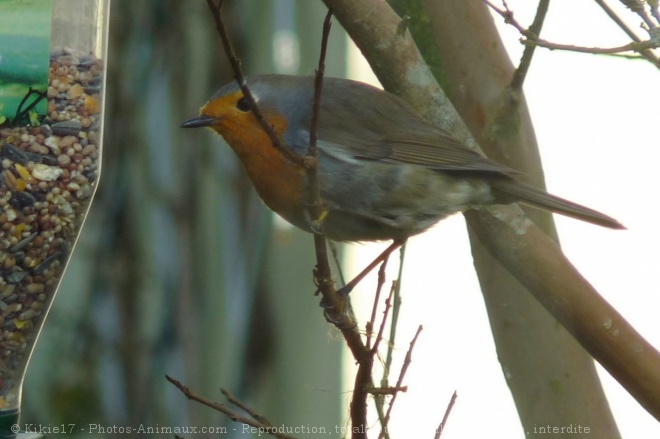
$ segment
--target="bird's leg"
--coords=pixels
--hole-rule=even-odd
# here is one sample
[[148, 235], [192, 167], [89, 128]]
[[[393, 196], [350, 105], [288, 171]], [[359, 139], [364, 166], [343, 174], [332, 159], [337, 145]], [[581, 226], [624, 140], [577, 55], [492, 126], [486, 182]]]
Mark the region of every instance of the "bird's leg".
[[392, 244], [389, 246], [362, 271], [354, 278], [344, 286], [337, 290], [337, 294], [342, 297], [346, 297], [360, 281], [389, 256], [394, 251], [399, 248], [405, 243], [405, 239], [401, 240], [394, 240]]
[[317, 234], [323, 234], [323, 225], [327, 217], [330, 212], [328, 209], [321, 207], [320, 212], [318, 218], [313, 218], [311, 213], [311, 209], [316, 206], [311, 204], [307, 204], [307, 209], [304, 210], [304, 215], [305, 219], [308, 224], [310, 232]]

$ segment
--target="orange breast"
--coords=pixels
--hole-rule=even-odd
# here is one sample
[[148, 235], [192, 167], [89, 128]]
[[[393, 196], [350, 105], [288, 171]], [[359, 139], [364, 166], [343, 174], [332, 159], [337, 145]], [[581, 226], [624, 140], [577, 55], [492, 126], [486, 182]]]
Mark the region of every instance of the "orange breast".
[[[305, 170], [300, 166], [293, 164], [274, 147], [268, 136], [261, 128], [258, 123], [251, 114], [247, 113], [240, 119], [234, 118], [224, 121], [221, 131], [222, 135], [239, 157], [260, 196], [267, 206], [291, 222], [298, 223], [304, 218], [303, 213], [306, 188]], [[283, 118], [276, 116], [267, 117], [277, 134], [281, 135], [286, 129], [286, 122]]]

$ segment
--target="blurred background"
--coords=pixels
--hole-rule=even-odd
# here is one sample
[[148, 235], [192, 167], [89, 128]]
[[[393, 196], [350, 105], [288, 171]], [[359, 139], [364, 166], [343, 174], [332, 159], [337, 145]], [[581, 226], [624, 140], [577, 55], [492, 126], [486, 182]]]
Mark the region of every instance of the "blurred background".
[[[187, 399], [164, 379], [167, 373], [209, 399], [222, 400], [219, 388], [226, 388], [279, 425], [346, 426], [346, 404], [352, 384], [350, 359], [342, 351], [342, 338], [324, 321], [310, 276], [314, 258], [312, 238], [283, 224], [262, 206], [232, 152], [208, 132], [179, 128], [231, 74], [205, 1], [112, 0], [102, 181], [81, 237], [30, 364], [23, 399], [23, 422], [111, 426], [236, 426], [224, 417]], [[525, 88], [542, 150], [549, 188], [559, 195], [582, 202], [620, 219], [631, 230], [618, 234], [561, 218], [557, 223], [565, 251], [587, 278], [656, 346], [660, 345], [657, 317], [657, 282], [652, 278], [659, 261], [655, 250], [660, 242], [653, 220], [660, 211], [657, 196], [648, 195], [657, 184], [657, 111], [641, 109], [644, 103], [658, 103], [657, 72], [647, 63], [539, 50]], [[402, 357], [418, 323], [425, 326], [409, 376], [410, 391], [399, 400], [398, 437], [431, 437], [453, 390], [458, 390], [459, 399], [443, 437], [524, 437], [499, 365], [470, 256], [463, 218], [458, 215], [410, 242], [404, 276], [404, 302], [408, 318], [403, 318], [398, 353]], [[325, 8], [319, 0], [228, 0], [224, 13], [247, 74], [270, 72], [312, 74], [317, 63]], [[559, 1], [546, 26], [548, 39], [574, 43], [589, 25], [590, 44], [606, 46], [625, 42], [595, 10], [563, 10], [573, 2]], [[657, 423], [604, 373], [605, 387], [624, 437], [649, 437], [660, 434]], [[326, 74], [364, 78], [359, 61], [340, 25], [334, 22]], [[383, 247], [352, 245], [349, 257], [359, 268]], [[529, 23], [536, 5], [508, 1], [522, 22]], [[515, 63], [519, 58], [518, 34], [503, 28]], [[373, 279], [356, 292], [372, 303]]]
[[[271, 417], [288, 423], [337, 424], [340, 418], [341, 343], [329, 334], [311, 282], [313, 243], [292, 230], [277, 235], [272, 228], [273, 218], [261, 204], [230, 150], [206, 132], [179, 129], [180, 123], [197, 114], [199, 108], [218, 87], [232, 79], [205, 1], [134, 1], [116, 0], [111, 7], [105, 135], [102, 180], [93, 207], [31, 363], [24, 392], [23, 421], [28, 422], [115, 425], [172, 425], [223, 426], [227, 419], [196, 404], [191, 404], [164, 378], [167, 373], [212, 399], [220, 399], [221, 386], [267, 411]], [[225, 13], [246, 72], [313, 72], [321, 35], [320, 28], [326, 9], [318, 2], [227, 1]], [[336, 33], [329, 56], [328, 74], [345, 75], [346, 39]], [[308, 392], [316, 388], [312, 406]], [[283, 53], [274, 59], [273, 48]]]

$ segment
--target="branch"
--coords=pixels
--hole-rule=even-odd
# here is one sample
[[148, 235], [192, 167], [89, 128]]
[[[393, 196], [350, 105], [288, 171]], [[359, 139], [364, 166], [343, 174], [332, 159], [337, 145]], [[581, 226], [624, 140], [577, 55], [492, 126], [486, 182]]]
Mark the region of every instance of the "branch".
[[370, 388], [366, 390], [373, 395], [379, 395], [377, 396], [387, 395], [391, 396], [399, 392], [407, 392], [408, 388], [407, 386], [395, 387], [386, 387]]
[[243, 416], [230, 409], [223, 404], [211, 401], [194, 392], [177, 380], [167, 375], [166, 379], [181, 391], [189, 400], [193, 400], [222, 413], [229, 417], [233, 421], [248, 425], [257, 429], [259, 433], [267, 433], [279, 439], [297, 439], [296, 437], [278, 432], [278, 428], [273, 426], [266, 418], [249, 409], [246, 409], [246, 405], [240, 402], [236, 405], [237, 399], [224, 389], [222, 391], [227, 396], [229, 401], [248, 412], [248, 413], [256, 419], [251, 419]]
[[385, 281], [385, 272], [387, 261], [387, 257], [382, 263], [378, 273], [378, 282], [375, 295], [370, 319], [367, 323], [366, 328], [366, 347], [371, 350], [373, 355], [377, 352], [379, 343], [380, 343], [383, 337], [384, 330], [391, 307], [392, 298], [398, 284], [396, 280], [392, 282], [389, 295], [385, 302], [385, 307], [377, 335], [375, 339], [373, 347], [371, 347], [371, 339], [373, 335], [373, 330], [380, 297]]
[[648, 57], [650, 49], [655, 49], [659, 47], [657, 39], [653, 38], [642, 41], [636, 41], [620, 46], [607, 48], [593, 47], [588, 47], [566, 44], [555, 43], [539, 38], [531, 29], [527, 29], [516, 20], [513, 13], [505, 3], [505, 8], [501, 9], [488, 0], [481, 0], [504, 19], [505, 23], [509, 24], [516, 28], [524, 38], [521, 39], [521, 43], [527, 46], [537, 46], [546, 48], [550, 50], [558, 50], [571, 51], [581, 53], [614, 55], [626, 52], [637, 52], [655, 65], [660, 69], [660, 61], [654, 56]]
[[247, 99], [252, 112], [264, 131], [272, 141], [274, 147], [278, 150], [293, 163], [304, 166], [305, 162], [303, 157], [297, 153], [282, 141], [274, 131], [272, 126], [266, 119], [260, 110], [247, 84], [245, 77], [242, 72], [241, 63], [234, 50], [228, 35], [227, 29], [222, 19], [221, 10], [224, 0], [218, 0], [217, 4], [212, 0], [206, 0], [216, 24], [216, 28], [221, 38], [225, 52], [231, 64], [235, 74], [234, 77], [240, 87], [243, 94]]
[[[604, 0], [595, 0], [596, 2], [604, 11], [633, 41], [637, 42], [641, 42], [642, 40], [605, 2]], [[652, 51], [647, 49], [640, 52], [640, 55], [655, 65], [660, 69], [660, 60]]]
[[593, 47], [586, 47], [574, 45], [554, 43], [544, 40], [527, 37], [527, 38], [520, 41], [526, 45], [533, 45], [543, 47], [552, 50], [561, 50], [593, 54], [618, 54], [631, 51], [640, 53], [649, 49], [653, 49], [658, 48], [658, 44], [651, 40], [649, 40], [638, 42], [633, 42], [620, 46], [607, 48]]
[[[404, 388], [402, 383], [406, 373], [412, 361], [412, 352], [419, 336], [423, 328], [420, 324], [412, 340], [406, 353], [402, 367], [396, 384], [393, 388], [398, 389]], [[390, 401], [383, 423], [382, 422], [383, 427], [379, 436], [379, 439], [385, 438], [387, 428], [395, 400], [399, 392], [394, 392]]]
[[[510, 86], [513, 89], [518, 90], [522, 90], [522, 86], [527, 73], [531, 64], [536, 45], [527, 45], [524, 50], [520, 63], [513, 76]], [[529, 27], [529, 32], [538, 37], [540, 34], [549, 6], [550, 0], [541, 0], [537, 9], [537, 12], [533, 24]]]
[[224, 388], [220, 389], [222, 393], [227, 399], [231, 403], [238, 407], [247, 413], [258, 422], [268, 426], [272, 426], [272, 423], [266, 418], [258, 413], [241, 401], [237, 399], [234, 395]]
[[[559, 246], [535, 227], [526, 227], [532, 223], [518, 216], [519, 227], [511, 227], [513, 219], [501, 207], [492, 207], [494, 215], [476, 211], [465, 212], [469, 227], [484, 232], [478, 234], [479, 240], [535, 297], [628, 392], [658, 420], [660, 417], [660, 353], [651, 345], [606, 301], [596, 291], [564, 257]], [[502, 246], [508, 246], [507, 251], [501, 252]], [[526, 236], [524, 242], [518, 238], [522, 235]], [[525, 260], [528, 264], [520, 264], [519, 260]]]
[[[385, 302], [385, 307], [377, 335], [376, 336], [373, 347], [370, 347], [370, 341], [376, 316], [375, 316], [382, 287], [385, 281], [385, 260], [381, 266], [379, 273], [379, 281], [371, 317], [367, 327], [367, 346], [371, 351], [374, 356], [378, 355], [378, 348], [380, 343], [383, 339], [383, 334], [392, 306], [392, 302], [396, 297], [400, 289], [400, 282], [396, 280], [392, 282], [389, 295]], [[393, 316], [390, 327], [391, 329], [386, 361], [382, 364], [383, 370], [383, 375], [379, 389], [394, 389], [388, 383], [389, 372], [391, 368], [392, 358], [392, 353], [394, 345], [394, 337], [396, 330], [397, 317]], [[383, 393], [379, 393], [370, 391], [373, 395], [379, 421], [385, 432], [385, 439], [389, 438], [386, 429], [386, 415], [383, 409], [384, 403]], [[399, 268], [400, 275], [403, 262], [402, 260]]]
[[[317, 258], [317, 265], [314, 271], [315, 277], [319, 286], [319, 292], [323, 295], [322, 303], [326, 319], [341, 330], [358, 364], [358, 371], [356, 375], [353, 395], [350, 407], [351, 422], [354, 427], [352, 437], [366, 439], [367, 413], [366, 409], [367, 389], [372, 387], [372, 380], [373, 356], [355, 330], [356, 324], [350, 308], [349, 298], [338, 295], [333, 282], [327, 254], [327, 243], [323, 233], [314, 233], [314, 240]], [[314, 96], [310, 132], [310, 143], [307, 157], [311, 166], [307, 166], [307, 175], [310, 182], [309, 207], [312, 221], [316, 223], [320, 231], [325, 213], [320, 203], [320, 190], [317, 172], [318, 167], [317, 154], [317, 134], [319, 121], [326, 53], [331, 26], [332, 10], [330, 7], [324, 21], [321, 50], [318, 67], [316, 71]]]
[[[647, 29], [652, 29], [657, 27], [657, 23], [654, 22], [645, 6], [648, 0], [647, 1], [633, 0], [621, 0], [622, 5], [623, 4], [639, 16], [647, 27]], [[652, 8], [653, 12], [657, 15], [657, 1], [654, 8]]]
[[442, 420], [439, 425], [437, 429], [435, 434], [434, 439], [440, 439], [442, 433], [446, 425], [446, 423], [456, 401], [457, 397], [457, 393], [458, 392], [454, 391], [449, 402]]
[[383, 378], [381, 381], [381, 387], [387, 386], [387, 379], [393, 360], [394, 347], [396, 344], [396, 337], [399, 318], [399, 313], [401, 309], [401, 294], [400, 287], [402, 283], [405, 254], [407, 244], [404, 244], [400, 250], [399, 270], [397, 277], [396, 285], [392, 299], [392, 315], [389, 336], [389, 340], [386, 357], [383, 367], [384, 369]]
[[[318, 123], [319, 124], [325, 62], [329, 35], [331, 28], [332, 10], [329, 9], [324, 22], [320, 55], [318, 67], [316, 71], [314, 95], [312, 105], [312, 112], [309, 147], [306, 159], [308, 166], [306, 167], [307, 177], [310, 184], [308, 199], [309, 215], [315, 229], [321, 230], [324, 213], [321, 203], [320, 188], [318, 177], [317, 142]], [[317, 262], [314, 272], [315, 279], [323, 298], [321, 303], [325, 311], [326, 319], [334, 324], [341, 330], [352, 330], [356, 325], [354, 318], [350, 313], [350, 304], [347, 298], [339, 297], [335, 289], [328, 257], [326, 238], [321, 232], [314, 232], [314, 240]], [[361, 346], [354, 346], [359, 350]]]

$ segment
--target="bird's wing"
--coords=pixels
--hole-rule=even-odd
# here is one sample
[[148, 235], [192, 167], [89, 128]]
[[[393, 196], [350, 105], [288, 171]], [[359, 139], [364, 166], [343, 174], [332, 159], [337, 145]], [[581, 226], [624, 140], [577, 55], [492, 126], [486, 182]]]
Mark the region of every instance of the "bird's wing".
[[[345, 81], [337, 83], [330, 82], [324, 90], [331, 94], [328, 100], [322, 99], [318, 140], [318, 146], [323, 152], [341, 159], [358, 159], [379, 161], [385, 163], [413, 164], [436, 170], [490, 172], [512, 174], [519, 172], [487, 159], [464, 145], [447, 132], [432, 125], [416, 114], [405, 102], [393, 95], [373, 88]], [[309, 119], [302, 126], [296, 137], [307, 142], [309, 138]]]
[[492, 172], [509, 174], [517, 171], [487, 159], [467, 147], [444, 131], [435, 128], [425, 131], [421, 129], [386, 135], [376, 141], [377, 145], [375, 149], [379, 150], [381, 154], [386, 153], [379, 159], [384, 162], [414, 164], [436, 170], [455, 171], [471, 171]]

